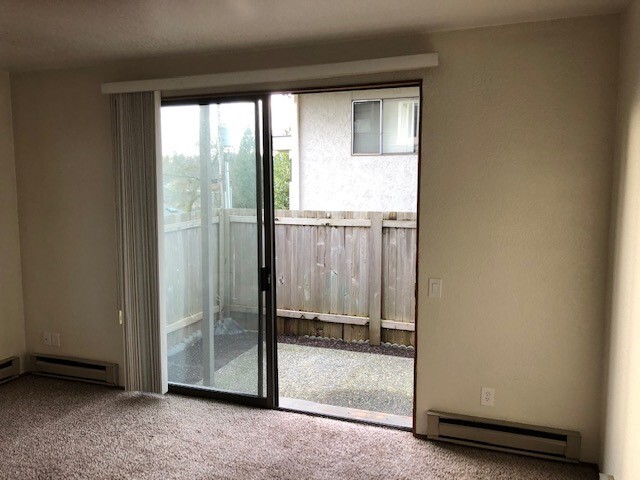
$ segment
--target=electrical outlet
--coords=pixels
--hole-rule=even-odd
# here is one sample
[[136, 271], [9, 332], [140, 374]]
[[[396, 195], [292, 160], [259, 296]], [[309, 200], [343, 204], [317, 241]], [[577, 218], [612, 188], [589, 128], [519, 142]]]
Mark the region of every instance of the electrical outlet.
[[51, 333], [51, 345], [56, 347], [60, 347], [60, 333]]
[[44, 332], [43, 335], [43, 341], [44, 345], [51, 346], [52, 344], [51, 333], [49, 332]]
[[481, 392], [481, 405], [486, 406], [494, 407], [495, 395], [495, 389], [490, 387], [482, 387]]

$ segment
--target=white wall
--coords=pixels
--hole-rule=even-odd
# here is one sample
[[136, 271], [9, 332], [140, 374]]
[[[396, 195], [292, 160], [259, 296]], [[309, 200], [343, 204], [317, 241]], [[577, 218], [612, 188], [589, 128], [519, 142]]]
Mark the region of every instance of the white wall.
[[404, 155], [351, 155], [352, 100], [369, 98], [399, 98], [419, 95], [419, 89], [391, 89], [356, 92], [321, 93], [298, 95], [300, 152], [300, 210], [390, 211], [415, 212], [417, 208], [418, 163], [416, 154]]
[[23, 356], [25, 349], [25, 334], [22, 292], [22, 280], [21, 273], [17, 202], [12, 119], [11, 110], [11, 92], [9, 74], [5, 72], [0, 72], [0, 360], [13, 355]]
[[[13, 107], [28, 350], [42, 350], [41, 331], [62, 331], [62, 353], [122, 362], [122, 334], [116, 316], [114, 202], [108, 99], [99, 93], [102, 82], [320, 63], [436, 51], [440, 53], [439, 68], [393, 75], [375, 75], [364, 79], [369, 82], [423, 78], [424, 107], [420, 188], [417, 408], [417, 432], [424, 435], [427, 408], [579, 430], [583, 435], [583, 461], [598, 461], [605, 291], [616, 102], [619, 17], [604, 16], [423, 35], [411, 35], [207, 56], [162, 58], [110, 64], [95, 68], [14, 74], [12, 78]], [[429, 276], [444, 279], [442, 299], [428, 299], [425, 293]], [[496, 407], [480, 407], [480, 386], [496, 387]], [[353, 77], [319, 82], [325, 84], [354, 83]]]
[[601, 466], [603, 472], [614, 475], [616, 480], [634, 480], [640, 478], [640, 367], [640, 101], [640, 1], [634, 0], [623, 18], [621, 41], [621, 76], [619, 106], [619, 136], [614, 214], [614, 239], [612, 243], [611, 308], [605, 360], [607, 367], [605, 386], [606, 397], [603, 412], [603, 428]]

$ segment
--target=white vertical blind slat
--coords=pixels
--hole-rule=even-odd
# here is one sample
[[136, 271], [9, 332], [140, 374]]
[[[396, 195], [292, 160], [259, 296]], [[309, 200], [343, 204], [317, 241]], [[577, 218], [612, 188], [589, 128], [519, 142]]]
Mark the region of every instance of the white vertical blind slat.
[[116, 94], [111, 96], [115, 178], [116, 182], [116, 222], [118, 254], [118, 302], [124, 318], [125, 370], [125, 390], [164, 393], [166, 384], [163, 380], [163, 368], [159, 298], [158, 241], [158, 214], [156, 158], [157, 151], [156, 132], [157, 99], [152, 91], [142, 93]]

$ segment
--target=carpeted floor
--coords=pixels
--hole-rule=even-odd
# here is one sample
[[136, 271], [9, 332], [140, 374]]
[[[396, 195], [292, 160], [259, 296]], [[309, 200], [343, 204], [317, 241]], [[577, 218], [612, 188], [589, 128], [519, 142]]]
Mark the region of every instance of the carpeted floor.
[[130, 393], [104, 387], [32, 376], [27, 376], [0, 386], [0, 479], [270, 479], [482, 479], [525, 480], [556, 479], [560, 480], [597, 479], [597, 472], [589, 466], [567, 464], [420, 440], [405, 432], [277, 411], [256, 409], [173, 395], [159, 396]]

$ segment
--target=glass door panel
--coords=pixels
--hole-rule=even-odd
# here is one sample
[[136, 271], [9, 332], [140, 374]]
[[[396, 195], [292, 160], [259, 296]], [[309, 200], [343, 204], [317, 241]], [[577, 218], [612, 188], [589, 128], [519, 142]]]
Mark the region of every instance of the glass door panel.
[[168, 377], [170, 384], [265, 398], [264, 296], [261, 276], [265, 266], [262, 241], [263, 223], [262, 176], [262, 119], [258, 99], [254, 100], [186, 105], [164, 105], [161, 112], [163, 169], [165, 284]]

